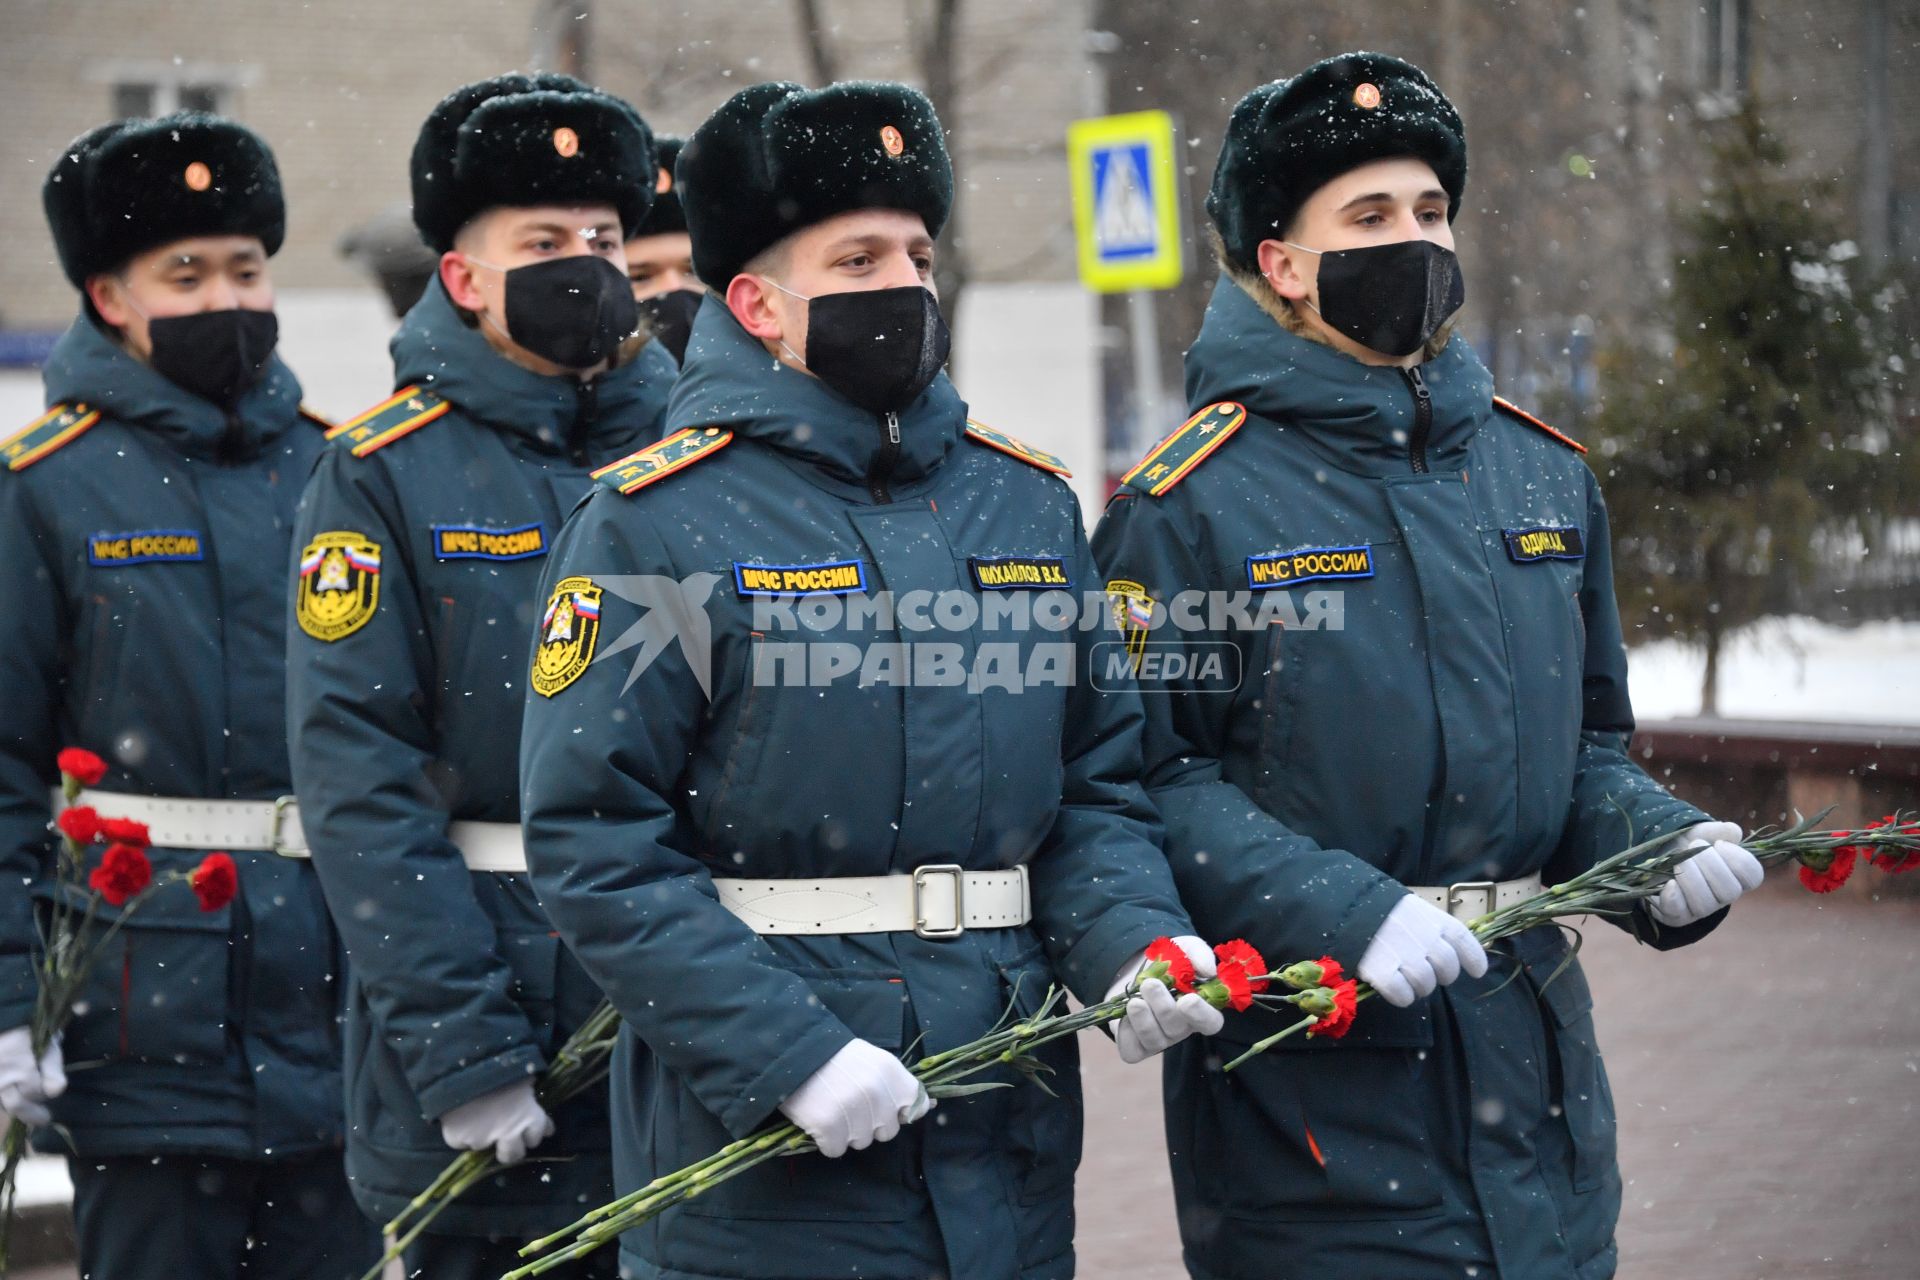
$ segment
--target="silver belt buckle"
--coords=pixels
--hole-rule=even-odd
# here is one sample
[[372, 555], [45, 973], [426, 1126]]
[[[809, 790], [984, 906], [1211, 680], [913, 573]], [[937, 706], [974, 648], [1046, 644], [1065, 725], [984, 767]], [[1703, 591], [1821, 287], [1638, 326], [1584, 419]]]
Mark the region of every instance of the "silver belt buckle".
[[[1490, 880], [1460, 882], [1447, 886], [1448, 913], [1465, 922], [1493, 913], [1496, 907], [1498, 882]], [[1481, 894], [1482, 909], [1464, 917], [1459, 915], [1455, 908], [1468, 904], [1471, 894]]]
[[279, 856], [297, 858], [311, 855], [309, 849], [303, 848], [294, 852], [283, 846], [281, 835], [287, 809], [298, 800], [295, 795], [282, 795], [273, 801], [270, 825], [268, 833], [271, 851]]
[[[916, 868], [912, 874], [912, 903], [915, 922], [912, 930], [917, 936], [927, 939], [952, 939], [966, 933], [964, 899], [964, 870], [959, 864], [938, 864]], [[923, 893], [928, 877], [936, 875], [951, 875], [953, 880], [954, 908], [954, 924], [948, 928], [930, 928], [923, 904]]]

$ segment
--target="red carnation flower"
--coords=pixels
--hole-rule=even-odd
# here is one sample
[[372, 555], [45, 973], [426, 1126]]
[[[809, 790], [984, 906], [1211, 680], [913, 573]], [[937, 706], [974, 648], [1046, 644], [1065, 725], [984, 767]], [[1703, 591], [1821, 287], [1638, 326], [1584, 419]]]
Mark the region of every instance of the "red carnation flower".
[[107, 771], [106, 763], [98, 755], [80, 748], [70, 747], [59, 751], [56, 760], [58, 769], [64, 774], [72, 776], [85, 786], [94, 786], [103, 779]]
[[[1890, 874], [1899, 874], [1920, 867], [1920, 848], [1903, 849], [1897, 848], [1877, 848], [1869, 850], [1868, 857], [1873, 864]], [[1920, 822], [1898, 823], [1895, 815], [1889, 814], [1877, 821], [1867, 824], [1866, 830], [1892, 828], [1900, 835], [1920, 838]]]
[[[1255, 987], [1243, 966], [1221, 964], [1216, 980], [1207, 985], [1225, 993], [1225, 1004], [1237, 1011], [1244, 1011], [1253, 1004]], [[1219, 1000], [1209, 1001], [1218, 1005]]]
[[1333, 1001], [1332, 1011], [1321, 1016], [1307, 1031], [1308, 1038], [1336, 1039], [1344, 1037], [1353, 1025], [1357, 1011], [1357, 983], [1352, 979], [1338, 980], [1330, 990]]
[[1230, 1007], [1237, 1011], [1244, 1011], [1253, 1004], [1255, 994], [1266, 989], [1268, 982], [1265, 962], [1256, 949], [1242, 940], [1236, 940], [1217, 945], [1214, 949], [1217, 965], [1217, 976], [1200, 987], [1200, 994], [1217, 1008]]
[[61, 831], [78, 845], [84, 846], [94, 843], [100, 838], [102, 829], [100, 817], [94, 808], [87, 806], [77, 806], [64, 809], [57, 817], [56, 824]]
[[1194, 992], [1197, 977], [1192, 961], [1185, 951], [1170, 938], [1164, 936], [1154, 940], [1146, 949], [1145, 958], [1149, 964], [1160, 963], [1167, 965], [1167, 984], [1182, 994]]
[[151, 881], [151, 866], [144, 852], [131, 844], [117, 843], [108, 846], [99, 867], [90, 874], [88, 884], [112, 905], [118, 907], [145, 889]]
[[1346, 979], [1343, 967], [1339, 962], [1328, 956], [1323, 956], [1317, 962], [1321, 969], [1321, 984], [1332, 987], [1336, 987]]
[[129, 819], [109, 817], [101, 820], [99, 826], [100, 838], [106, 841], [126, 844], [143, 849], [151, 845], [149, 828], [146, 824]]
[[204, 912], [217, 911], [232, 901], [237, 892], [237, 869], [233, 858], [225, 852], [216, 852], [208, 855], [190, 875], [190, 884], [200, 903], [200, 909]]
[[1818, 866], [1802, 860], [1798, 873], [1803, 885], [1809, 890], [1816, 893], [1830, 893], [1837, 889], [1849, 879], [1854, 869], [1857, 853], [1857, 846], [1839, 846], [1834, 850], [1824, 866]]
[[1248, 980], [1251, 992], [1261, 992], [1267, 989], [1268, 982], [1266, 962], [1255, 948], [1243, 940], [1235, 939], [1217, 945], [1214, 949], [1218, 968], [1223, 975], [1230, 968], [1237, 968]]

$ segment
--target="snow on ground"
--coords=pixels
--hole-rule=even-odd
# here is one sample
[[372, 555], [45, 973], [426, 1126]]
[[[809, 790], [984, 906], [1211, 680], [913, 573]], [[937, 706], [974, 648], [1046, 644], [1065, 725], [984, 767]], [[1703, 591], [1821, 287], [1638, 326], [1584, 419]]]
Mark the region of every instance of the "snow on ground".
[[17, 1203], [22, 1209], [71, 1202], [72, 1188], [66, 1160], [62, 1157], [42, 1154], [33, 1154], [24, 1159], [19, 1166], [16, 1185]]
[[[1884, 724], [1920, 724], [1920, 622], [1875, 622], [1845, 629], [1804, 616], [1762, 621], [1737, 633], [1721, 656], [1719, 713], [1727, 718], [1829, 721]], [[1700, 647], [1659, 640], [1629, 651], [1630, 688], [1636, 719], [1642, 722], [1698, 715], [1704, 654]]]

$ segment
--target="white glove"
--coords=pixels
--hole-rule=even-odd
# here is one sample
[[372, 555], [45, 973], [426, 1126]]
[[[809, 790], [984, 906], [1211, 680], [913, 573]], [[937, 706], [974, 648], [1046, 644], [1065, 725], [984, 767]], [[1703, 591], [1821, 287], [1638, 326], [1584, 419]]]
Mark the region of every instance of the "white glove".
[[1692, 826], [1675, 837], [1667, 847], [1708, 846], [1678, 866], [1672, 879], [1648, 900], [1648, 911], [1659, 924], [1675, 928], [1693, 924], [1732, 904], [1744, 893], [1758, 888], [1764, 880], [1764, 867], [1756, 857], [1739, 844], [1743, 832], [1735, 823], [1707, 822]]
[[491, 1146], [500, 1165], [515, 1165], [555, 1131], [555, 1123], [536, 1099], [531, 1080], [510, 1085], [455, 1107], [439, 1118], [444, 1142], [456, 1150], [484, 1151]]
[[846, 1045], [780, 1103], [779, 1110], [813, 1139], [821, 1154], [835, 1159], [850, 1149], [860, 1150], [895, 1137], [903, 1125], [920, 1119], [935, 1105], [919, 1080], [894, 1056], [869, 1042], [857, 1038]]
[[1477, 979], [1487, 973], [1488, 959], [1478, 939], [1458, 919], [1411, 893], [1395, 905], [1367, 947], [1358, 965], [1358, 976], [1390, 1004], [1403, 1008], [1456, 980], [1463, 971]]
[[[1115, 1026], [1115, 1041], [1122, 1061], [1132, 1065], [1143, 1061], [1194, 1034], [1213, 1035], [1224, 1026], [1224, 1014], [1195, 993], [1177, 997], [1158, 979], [1142, 983], [1140, 992], [1128, 1002], [1126, 1014]], [[1171, 939], [1192, 962], [1196, 978], [1203, 981], [1216, 975], [1216, 962], [1213, 952], [1202, 939], [1191, 935]], [[1104, 999], [1114, 1000], [1130, 986], [1147, 960], [1144, 949], [1123, 966]]]
[[30, 1126], [46, 1125], [52, 1120], [46, 1102], [63, 1094], [67, 1085], [59, 1039], [53, 1039], [36, 1064], [32, 1055], [30, 1027], [18, 1027], [0, 1034], [0, 1111], [8, 1121], [17, 1119]]

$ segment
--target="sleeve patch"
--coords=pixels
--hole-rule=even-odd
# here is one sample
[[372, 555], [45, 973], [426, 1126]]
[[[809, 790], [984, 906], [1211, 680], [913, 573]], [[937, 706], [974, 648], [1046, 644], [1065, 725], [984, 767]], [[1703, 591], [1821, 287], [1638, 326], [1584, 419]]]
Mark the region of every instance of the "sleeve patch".
[[331, 644], [355, 632], [371, 620], [378, 608], [381, 546], [358, 532], [338, 530], [319, 533], [304, 547], [297, 569], [295, 589], [296, 619], [303, 632], [315, 639]]

